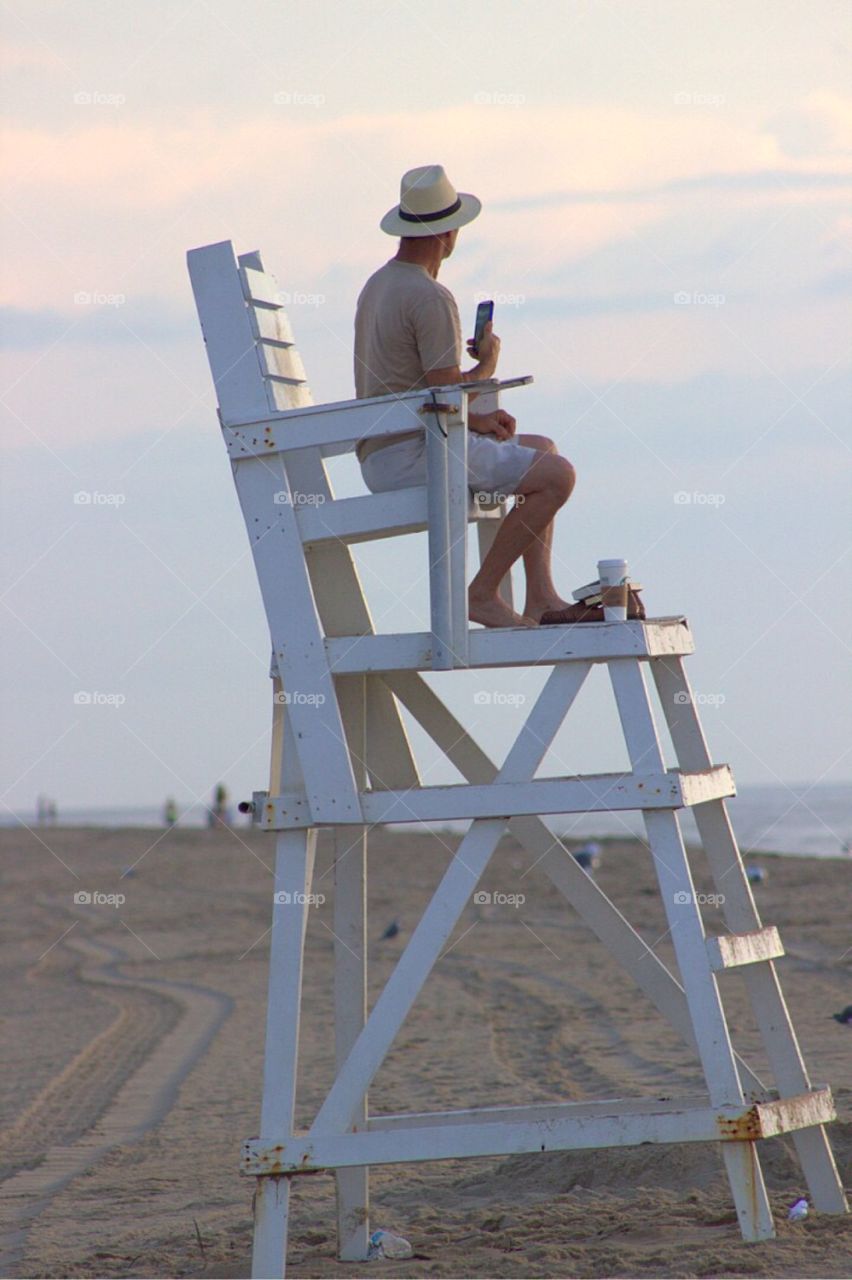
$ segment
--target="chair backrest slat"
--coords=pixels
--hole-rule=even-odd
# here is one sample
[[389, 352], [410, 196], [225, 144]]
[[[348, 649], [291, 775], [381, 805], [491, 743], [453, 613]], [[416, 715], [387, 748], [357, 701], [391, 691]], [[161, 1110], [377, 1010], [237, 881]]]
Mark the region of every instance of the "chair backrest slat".
[[301, 358], [295, 347], [293, 333], [283, 306], [283, 294], [275, 277], [264, 269], [259, 251], [239, 255], [238, 262], [240, 279], [251, 326], [256, 338], [256, 352], [270, 407], [277, 410], [302, 408], [314, 403]]
[[187, 261], [223, 425], [254, 415], [261, 419], [275, 403], [271, 400], [256, 351], [256, 337], [251, 320], [251, 308], [247, 307], [231, 241], [225, 241], [188, 251]]
[[283, 304], [283, 297], [277, 281], [274, 276], [261, 269], [251, 265], [252, 259], [256, 257], [258, 250], [252, 253], [240, 255], [238, 260], [246, 298], [254, 303], [272, 307], [277, 307]]
[[250, 307], [249, 312], [257, 338], [265, 342], [290, 346], [294, 345], [295, 340], [291, 326], [286, 312], [282, 306], [273, 308], [267, 307]]
[[305, 370], [300, 356], [294, 347], [268, 344], [263, 342], [258, 342], [258, 350], [264, 375], [268, 377], [283, 379], [289, 382], [306, 384], [307, 380]]

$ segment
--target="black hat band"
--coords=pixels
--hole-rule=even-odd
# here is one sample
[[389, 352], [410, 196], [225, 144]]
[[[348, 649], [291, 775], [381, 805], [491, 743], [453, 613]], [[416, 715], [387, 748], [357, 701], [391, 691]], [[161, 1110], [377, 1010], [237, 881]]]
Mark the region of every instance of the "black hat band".
[[405, 211], [400, 207], [399, 212], [399, 216], [402, 220], [414, 223], [427, 223], [443, 219], [457, 212], [461, 208], [462, 202], [460, 197], [450, 206], [440, 211], [434, 213], [422, 215], [414, 214]]

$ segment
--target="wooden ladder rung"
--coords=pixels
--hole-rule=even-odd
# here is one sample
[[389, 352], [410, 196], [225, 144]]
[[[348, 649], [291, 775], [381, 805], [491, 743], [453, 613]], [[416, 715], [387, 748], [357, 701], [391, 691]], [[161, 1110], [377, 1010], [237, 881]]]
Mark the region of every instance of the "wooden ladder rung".
[[754, 963], [776, 959], [786, 954], [776, 926], [767, 926], [756, 931], [740, 934], [734, 934], [717, 937], [707, 937], [706, 944], [711, 966], [714, 971], [723, 971]]

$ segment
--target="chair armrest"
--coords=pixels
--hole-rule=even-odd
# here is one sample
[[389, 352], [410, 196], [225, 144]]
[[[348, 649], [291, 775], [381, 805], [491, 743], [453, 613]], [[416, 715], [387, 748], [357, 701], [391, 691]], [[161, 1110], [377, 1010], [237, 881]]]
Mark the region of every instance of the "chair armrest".
[[495, 378], [449, 384], [366, 398], [354, 398], [348, 400], [303, 406], [295, 409], [271, 411], [262, 418], [252, 418], [224, 421], [222, 427], [237, 428], [262, 426], [268, 423], [282, 422], [335, 412], [369, 407], [380, 411], [395, 404], [406, 405], [420, 401], [438, 391], [480, 392], [485, 390], [496, 391], [531, 384], [534, 380], [532, 375], [524, 375], [515, 378], [503, 380]]
[[534, 380], [533, 375], [524, 375], [517, 377], [503, 380], [494, 378], [430, 387], [429, 392], [438, 391], [460, 390], [464, 392], [475, 392], [480, 393], [486, 391], [496, 392], [532, 384]]
[[399, 394], [329, 403], [270, 413], [262, 418], [221, 424], [230, 457], [260, 456], [304, 448], [338, 446], [335, 451], [344, 452], [358, 440], [392, 434], [424, 427], [423, 419], [419, 411], [423, 403], [430, 403], [436, 394], [481, 392], [528, 384], [532, 377], [501, 381], [496, 379], [415, 390]]

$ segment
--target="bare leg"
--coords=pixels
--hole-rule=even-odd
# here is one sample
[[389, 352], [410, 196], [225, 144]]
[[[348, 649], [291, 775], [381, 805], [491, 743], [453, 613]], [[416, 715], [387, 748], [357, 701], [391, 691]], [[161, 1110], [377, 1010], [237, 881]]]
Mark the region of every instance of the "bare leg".
[[[516, 560], [532, 549], [532, 563], [538, 589], [553, 585], [549, 581], [550, 546], [552, 531], [545, 537], [545, 532], [552, 523], [556, 513], [567, 500], [574, 486], [574, 469], [568, 461], [549, 451], [544, 451], [523, 478], [517, 494], [522, 498], [505, 519], [490, 550], [469, 588], [470, 619], [486, 626], [536, 625], [538, 617], [519, 617], [503, 603], [498, 594], [499, 584]], [[541, 601], [539, 614], [549, 608], [560, 607], [551, 601], [560, 599], [553, 589], [553, 596]]]
[[[551, 576], [552, 548], [555, 522], [551, 521], [536, 539], [532, 541], [523, 556], [526, 580], [526, 600], [523, 614], [539, 623], [546, 614], [558, 614], [565, 623], [603, 621], [601, 608], [592, 608], [565, 601], [558, 591]], [[518, 442], [546, 454], [557, 455], [556, 445], [549, 438], [531, 435], [517, 436]], [[628, 617], [644, 617], [644, 609], [636, 596], [629, 601]]]
[[[552, 580], [552, 549], [555, 523], [552, 519], [537, 537], [533, 539], [523, 555], [526, 584], [526, 598], [524, 615], [536, 621], [548, 610], [565, 608], [568, 603], [561, 597]], [[516, 437], [518, 443], [552, 456], [558, 456], [556, 445], [547, 437], [523, 434]]]
[[[501, 627], [538, 624], [546, 613], [560, 615], [558, 621], [568, 623], [603, 621], [603, 609], [566, 602], [553, 584], [551, 569], [555, 514], [570, 496], [574, 486], [575, 474], [572, 465], [560, 456], [553, 441], [546, 437], [524, 434], [516, 437], [517, 442], [536, 450], [540, 456], [526, 474], [518, 490], [519, 501], [505, 521], [469, 590], [469, 618], [486, 626]], [[519, 556], [523, 556], [526, 581], [526, 597], [523, 616], [514, 613], [500, 599], [498, 589], [504, 575]], [[645, 618], [645, 611], [638, 594], [631, 591], [628, 606], [628, 618]], [[549, 622], [558, 620], [551, 616]]]

